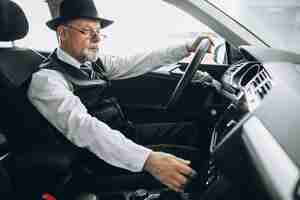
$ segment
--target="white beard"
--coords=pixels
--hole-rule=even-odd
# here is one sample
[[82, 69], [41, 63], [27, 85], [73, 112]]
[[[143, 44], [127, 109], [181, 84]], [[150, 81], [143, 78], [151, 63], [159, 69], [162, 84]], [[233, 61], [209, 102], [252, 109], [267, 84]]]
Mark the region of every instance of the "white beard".
[[86, 61], [95, 62], [98, 58], [98, 51], [92, 51], [87, 48], [86, 48], [82, 50], [84, 51], [83, 52], [84, 60]]

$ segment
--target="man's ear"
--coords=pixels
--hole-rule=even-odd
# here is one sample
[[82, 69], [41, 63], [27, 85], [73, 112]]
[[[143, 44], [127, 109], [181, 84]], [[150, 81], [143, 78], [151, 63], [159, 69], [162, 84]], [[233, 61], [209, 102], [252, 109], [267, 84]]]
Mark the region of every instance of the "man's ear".
[[60, 26], [57, 27], [57, 36], [59, 41], [63, 41], [66, 40], [67, 33], [64, 27], [60, 25]]

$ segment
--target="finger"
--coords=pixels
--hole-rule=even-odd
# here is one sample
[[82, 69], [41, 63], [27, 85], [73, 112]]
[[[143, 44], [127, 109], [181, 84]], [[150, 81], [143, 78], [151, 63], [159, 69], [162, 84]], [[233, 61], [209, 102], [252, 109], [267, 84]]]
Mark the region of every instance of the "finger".
[[169, 184], [165, 184], [168, 188], [176, 192], [179, 192], [179, 189], [174, 186], [175, 185]]
[[175, 186], [174, 184], [175, 191], [178, 192], [184, 192], [184, 186], [186, 186], [178, 183], [177, 182]]
[[179, 174], [175, 174], [173, 178], [174, 181], [176, 181], [176, 185], [181, 188], [183, 188], [186, 184], [188, 181], [188, 179], [184, 176], [182, 174], [178, 173]]
[[174, 190], [178, 192], [182, 192], [183, 191], [186, 184], [187, 184], [188, 180], [185, 176], [181, 175], [180, 173], [175, 171], [168, 179], [165, 179], [164, 184], [167, 185]]
[[214, 41], [211, 37], [208, 37], [204, 39], [208, 39], [210, 43], [211, 46], [215, 46]]
[[175, 158], [185, 164], [190, 165], [191, 163], [191, 161], [190, 160], [186, 160], [182, 158], [178, 157]]
[[193, 169], [188, 165], [181, 163], [178, 165], [177, 166], [177, 170], [182, 174], [188, 176], [192, 173]]
[[171, 182], [167, 184], [166, 185], [171, 189], [174, 191], [179, 192], [183, 192], [184, 191], [183, 187], [184, 189], [184, 186], [177, 182], [173, 181], [174, 182]]
[[189, 164], [188, 165], [192, 162], [190, 160], [186, 160], [182, 158], [175, 156], [175, 155], [163, 152], [160, 152], [163, 154], [171, 157], [176, 159], [176, 160], [180, 161], [185, 164]]

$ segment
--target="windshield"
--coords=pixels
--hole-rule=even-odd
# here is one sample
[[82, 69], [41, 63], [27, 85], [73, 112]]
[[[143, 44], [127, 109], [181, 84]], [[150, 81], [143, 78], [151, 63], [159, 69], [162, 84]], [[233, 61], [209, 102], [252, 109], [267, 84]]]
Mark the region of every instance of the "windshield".
[[259, 37], [272, 47], [300, 53], [300, 36], [300, 0], [229, 0], [207, 0], [222, 10], [237, 21], [242, 24], [248, 29]]

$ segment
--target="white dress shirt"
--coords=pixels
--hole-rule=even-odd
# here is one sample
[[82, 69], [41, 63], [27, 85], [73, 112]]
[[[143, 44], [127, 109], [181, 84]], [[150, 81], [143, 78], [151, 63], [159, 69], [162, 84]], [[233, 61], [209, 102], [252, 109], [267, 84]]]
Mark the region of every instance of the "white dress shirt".
[[[151, 151], [151, 150], [135, 143], [127, 138], [117, 130], [112, 129], [103, 122], [90, 115], [78, 96], [73, 94], [74, 90], [72, 84], [65, 78], [63, 74], [55, 70], [41, 69], [33, 74], [31, 83], [28, 90], [28, 97], [31, 102], [48, 121], [52, 124], [67, 138], [75, 145], [88, 149], [101, 159], [114, 166], [123, 168], [135, 172], [142, 171], [145, 162]], [[163, 65], [174, 63], [189, 55], [185, 45], [158, 50], [146, 52], [130, 57], [123, 58], [105, 55], [100, 55], [106, 70], [105, 74], [107, 78], [111, 80], [128, 78], [137, 76], [153, 70]], [[58, 48], [57, 53], [58, 58], [67, 63], [78, 68], [82, 64], [62, 50]]]

